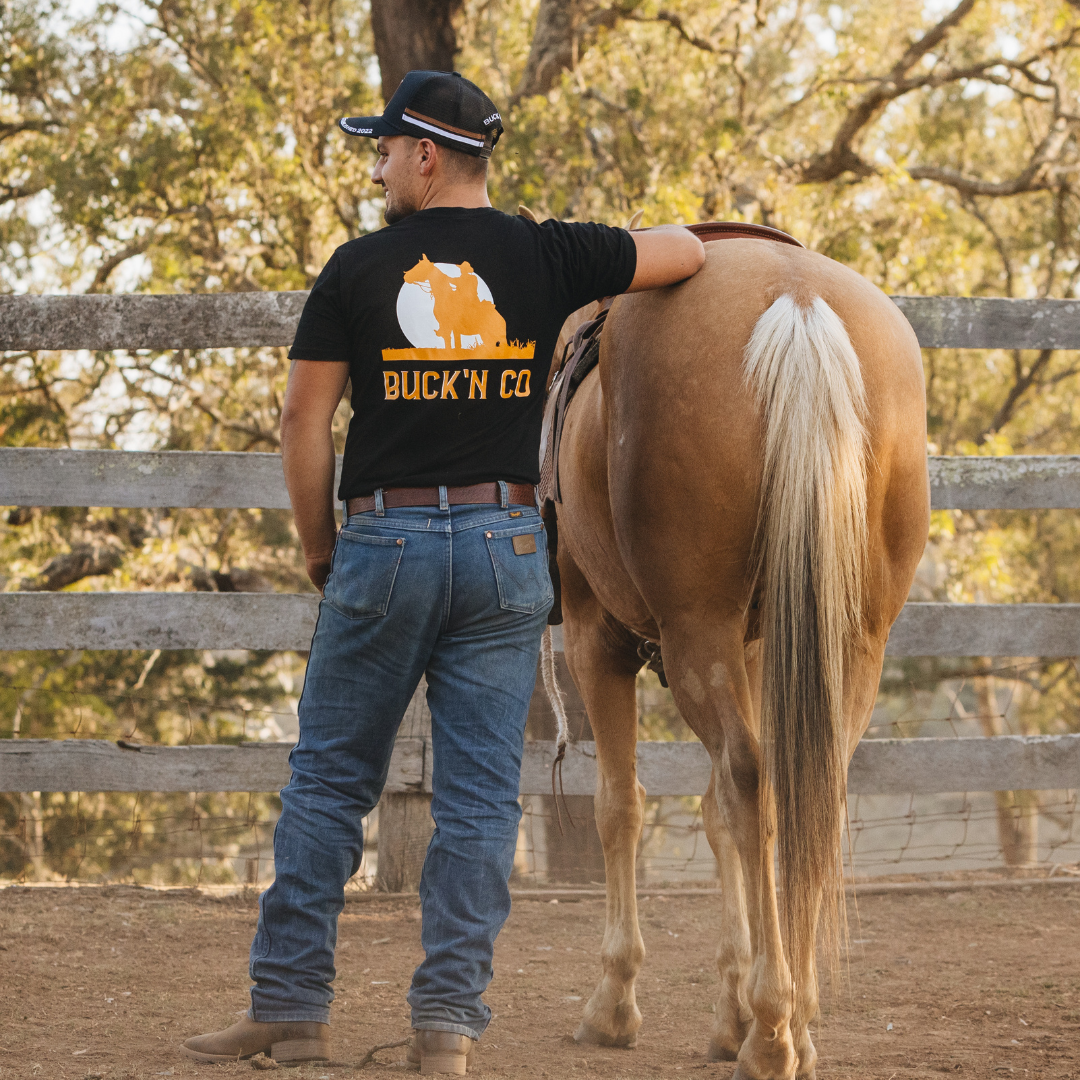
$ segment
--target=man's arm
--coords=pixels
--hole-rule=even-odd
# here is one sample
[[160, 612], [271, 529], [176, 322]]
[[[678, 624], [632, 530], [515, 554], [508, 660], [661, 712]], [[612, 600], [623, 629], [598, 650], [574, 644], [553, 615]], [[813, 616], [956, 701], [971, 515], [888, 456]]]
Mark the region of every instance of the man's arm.
[[292, 363], [281, 418], [281, 439], [284, 474], [305, 559], [309, 578], [321, 592], [329, 575], [336, 534], [334, 511], [335, 456], [331, 425], [349, 376], [349, 363], [297, 360]]
[[627, 292], [635, 292], [673, 284], [692, 276], [705, 262], [705, 253], [701, 240], [687, 229], [678, 225], [664, 225], [631, 233], [637, 247], [637, 264], [635, 274]]

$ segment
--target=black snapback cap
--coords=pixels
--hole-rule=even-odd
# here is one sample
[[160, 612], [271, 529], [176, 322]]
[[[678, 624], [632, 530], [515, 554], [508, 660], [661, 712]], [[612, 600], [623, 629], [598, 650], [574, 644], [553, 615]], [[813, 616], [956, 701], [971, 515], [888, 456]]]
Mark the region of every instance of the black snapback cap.
[[416, 70], [407, 73], [380, 116], [342, 118], [339, 122], [340, 129], [350, 135], [374, 138], [404, 134], [417, 138], [427, 138], [436, 143], [477, 157], [488, 158], [503, 129], [500, 113], [490, 98], [477, 86], [457, 73]]

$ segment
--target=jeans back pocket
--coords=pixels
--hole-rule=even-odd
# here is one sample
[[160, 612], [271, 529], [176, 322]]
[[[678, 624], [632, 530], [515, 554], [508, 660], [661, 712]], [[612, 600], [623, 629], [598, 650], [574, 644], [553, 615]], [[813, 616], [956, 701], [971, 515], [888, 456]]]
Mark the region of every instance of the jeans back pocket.
[[404, 538], [364, 534], [343, 530], [339, 535], [332, 572], [326, 584], [324, 594], [326, 602], [341, 614], [351, 619], [373, 618], [386, 614], [405, 545]]
[[546, 535], [542, 525], [532, 525], [525, 527], [484, 531], [495, 574], [501, 609], [532, 614], [553, 601], [553, 591], [548, 570]]

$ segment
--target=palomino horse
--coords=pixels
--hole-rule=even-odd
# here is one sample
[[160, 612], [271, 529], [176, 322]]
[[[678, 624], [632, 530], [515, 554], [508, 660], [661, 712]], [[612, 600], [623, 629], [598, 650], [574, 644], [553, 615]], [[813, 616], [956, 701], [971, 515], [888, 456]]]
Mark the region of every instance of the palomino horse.
[[635, 853], [643, 822], [644, 790], [636, 780], [636, 676], [641, 638], [659, 642], [676, 705], [712, 757], [712, 775], [702, 815], [720, 873], [723, 907], [717, 960], [720, 979], [709, 1057], [740, 1062], [735, 1076], [755, 1080], [812, 1078], [817, 1056], [807, 1027], [817, 1014], [816, 938], [823, 929], [835, 960], [842, 911], [841, 838], [848, 761], [871, 716], [889, 628], [903, 606], [927, 537], [929, 514], [924, 387], [919, 345], [907, 321], [884, 294], [850, 269], [800, 248], [753, 238], [706, 243], [707, 261], [697, 275], [679, 286], [617, 298], [604, 329], [599, 368], [585, 379], [567, 414], [560, 456], [559, 552], [567, 661], [590, 715], [599, 760], [595, 816], [604, 847], [608, 898], [600, 980], [575, 1036], [579, 1042], [631, 1046], [642, 1022], [633, 987], [644, 956], [635, 897]]

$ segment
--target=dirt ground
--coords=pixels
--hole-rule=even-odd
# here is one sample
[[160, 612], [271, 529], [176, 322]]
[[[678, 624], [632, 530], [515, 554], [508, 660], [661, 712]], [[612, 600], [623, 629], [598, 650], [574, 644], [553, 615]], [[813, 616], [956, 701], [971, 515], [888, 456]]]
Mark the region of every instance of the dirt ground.
[[[885, 1080], [953, 1074], [970, 1077], [1080, 1078], [1080, 886], [864, 896], [853, 919], [849, 981], [839, 992], [826, 992], [815, 1038], [821, 1057], [817, 1076]], [[252, 1063], [203, 1067], [182, 1059], [175, 1048], [184, 1037], [230, 1024], [245, 1007], [247, 951], [257, 913], [253, 896], [226, 899], [116, 887], [0, 890], [0, 1078], [136, 1078], [252, 1075]], [[693, 1074], [727, 1080], [735, 1066], [705, 1062], [710, 1022], [717, 898], [656, 896], [641, 903], [642, 928], [648, 952], [637, 995], [645, 1021], [634, 1051], [578, 1047], [569, 1037], [597, 977], [604, 902], [519, 900], [497, 945], [494, 981], [486, 996], [496, 1016], [479, 1047], [474, 1077], [591, 1077], [597, 1080], [655, 1080]], [[336, 1060], [356, 1064], [370, 1047], [409, 1036], [409, 1015], [403, 996], [420, 954], [418, 904], [399, 900], [349, 903], [341, 920], [334, 1026]], [[315, 1080], [358, 1075], [347, 1063], [290, 1069], [288, 1076]], [[404, 1050], [391, 1048], [363, 1071], [371, 1077], [401, 1075]]]

